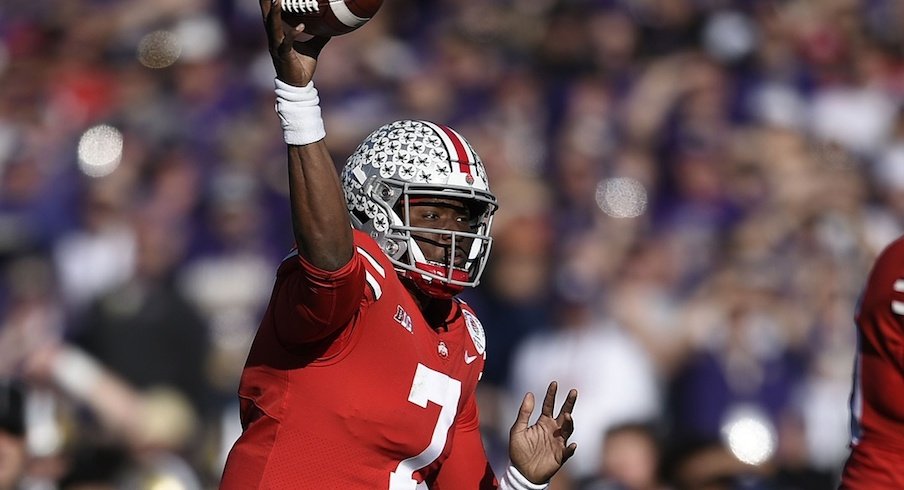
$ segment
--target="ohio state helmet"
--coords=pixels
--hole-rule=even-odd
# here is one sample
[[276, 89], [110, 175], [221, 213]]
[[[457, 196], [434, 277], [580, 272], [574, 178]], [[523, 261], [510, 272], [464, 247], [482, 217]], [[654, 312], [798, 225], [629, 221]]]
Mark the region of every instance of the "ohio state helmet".
[[[402, 276], [414, 282], [420, 290], [432, 297], [449, 298], [462, 291], [464, 287], [477, 285], [486, 263], [492, 242], [489, 235], [493, 216], [497, 208], [496, 199], [489, 189], [485, 169], [479, 157], [467, 141], [451, 128], [425, 121], [401, 120], [382, 126], [369, 135], [349, 158], [342, 173], [341, 180], [353, 226], [374, 238]], [[412, 199], [430, 197], [460, 200], [472, 210], [470, 232], [411, 226], [408, 219]], [[412, 233], [429, 233], [451, 237], [450, 252], [442, 262], [427, 260]], [[473, 239], [465, 261], [456, 260], [456, 243], [463, 239]]]

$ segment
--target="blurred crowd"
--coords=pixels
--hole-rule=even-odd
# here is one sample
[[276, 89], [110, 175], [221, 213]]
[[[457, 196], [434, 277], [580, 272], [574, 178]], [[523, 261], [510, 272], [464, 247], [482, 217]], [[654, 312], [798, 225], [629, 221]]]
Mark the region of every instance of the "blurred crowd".
[[[494, 247], [483, 285], [465, 296], [486, 325], [489, 355], [479, 395], [485, 441], [494, 464], [505, 465], [507, 432], [524, 391], [542, 392], [549, 378], [581, 391], [576, 411], [578, 454], [552, 482], [556, 490], [767, 489], [832, 489], [848, 450], [848, 406], [855, 340], [852, 316], [867, 267], [881, 248], [904, 230], [904, 3], [895, 0], [388, 0], [369, 24], [326, 45], [316, 76], [331, 151], [339, 166], [372, 129], [398, 118], [422, 118], [452, 125], [468, 138], [484, 161], [501, 207], [494, 225]], [[256, 1], [251, 0], [36, 0], [0, 2], [0, 489], [215, 489], [226, 453], [240, 430], [235, 389], [279, 261], [292, 245], [284, 146], [273, 106], [273, 74]]]

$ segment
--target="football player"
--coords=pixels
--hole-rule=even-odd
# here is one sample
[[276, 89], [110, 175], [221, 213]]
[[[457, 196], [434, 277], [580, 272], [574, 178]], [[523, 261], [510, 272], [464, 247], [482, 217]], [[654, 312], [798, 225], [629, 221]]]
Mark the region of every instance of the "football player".
[[577, 447], [567, 441], [573, 430], [572, 411], [578, 394], [572, 389], [557, 414], [553, 414], [557, 384], [550, 383], [537, 422], [528, 424], [535, 405], [532, 393], [525, 396], [510, 433], [509, 453], [511, 464], [498, 480], [489, 466], [481, 440], [475, 390], [487, 355], [483, 327], [472, 310], [455, 296], [466, 287], [476, 285], [489, 255], [491, 221], [497, 206], [480, 159], [464, 138], [446, 126], [423, 121], [400, 121], [385, 125], [369, 135], [349, 159], [339, 179], [326, 146], [317, 93], [310, 81], [325, 38], [298, 40], [305, 34], [282, 23], [280, 2], [260, 0], [276, 72], [277, 109], [288, 148], [290, 197], [297, 248], [279, 267], [271, 299], [247, 359], [239, 389], [243, 433], [230, 451], [221, 484], [222, 489], [493, 489], [542, 489]]
[[891, 244], [880, 254], [873, 267], [858, 307], [856, 322], [858, 334], [858, 351], [856, 359], [854, 383], [851, 398], [852, 432], [851, 453], [844, 467], [841, 488], [847, 490], [904, 489], [904, 236]]

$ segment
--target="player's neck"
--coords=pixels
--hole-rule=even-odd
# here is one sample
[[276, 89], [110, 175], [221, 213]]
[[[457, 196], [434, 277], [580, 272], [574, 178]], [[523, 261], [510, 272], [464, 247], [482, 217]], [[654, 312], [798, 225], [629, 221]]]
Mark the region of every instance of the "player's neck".
[[409, 281], [402, 281], [408, 291], [417, 305], [424, 318], [432, 329], [439, 331], [447, 328], [447, 326], [454, 300], [435, 298], [424, 293], [415, 285]]

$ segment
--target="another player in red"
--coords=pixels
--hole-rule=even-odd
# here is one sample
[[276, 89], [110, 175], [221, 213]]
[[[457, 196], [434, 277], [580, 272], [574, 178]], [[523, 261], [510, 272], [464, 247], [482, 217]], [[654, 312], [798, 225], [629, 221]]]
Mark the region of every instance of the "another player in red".
[[345, 167], [340, 182], [326, 147], [317, 94], [310, 82], [324, 38], [293, 43], [297, 32], [284, 34], [279, 2], [260, 0], [277, 74], [277, 108], [287, 141], [292, 213], [297, 249], [279, 267], [271, 300], [250, 352], [239, 387], [243, 433], [229, 454], [221, 485], [226, 490], [271, 489], [529, 489], [542, 488], [576, 449], [566, 441], [574, 429], [571, 414], [578, 393], [572, 389], [557, 415], [553, 415], [556, 385], [551, 383], [536, 424], [528, 424], [535, 403], [532, 394], [526, 395], [510, 434], [510, 466], [498, 482], [487, 461], [481, 439], [475, 389], [483, 368], [486, 351], [484, 331], [471, 308], [454, 297], [466, 287], [476, 285], [489, 254], [491, 221], [497, 205], [488, 187], [483, 164], [468, 143], [451, 128], [423, 121], [399, 121], [379, 128], [360, 145]]
[[851, 399], [852, 425], [852, 450], [844, 468], [841, 490], [904, 490], [904, 236], [887, 247], [878, 258], [871, 272], [859, 306], [856, 318], [859, 348], [856, 360], [854, 384]]

